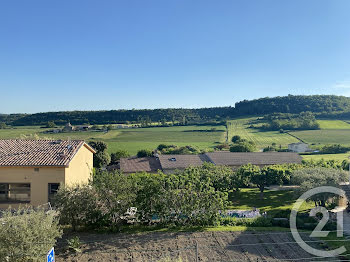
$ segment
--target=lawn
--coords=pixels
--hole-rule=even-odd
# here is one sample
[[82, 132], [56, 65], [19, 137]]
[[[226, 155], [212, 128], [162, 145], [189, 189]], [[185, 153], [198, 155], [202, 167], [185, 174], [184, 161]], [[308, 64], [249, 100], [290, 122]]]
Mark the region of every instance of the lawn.
[[0, 139], [28, 137], [36, 135], [42, 138], [53, 139], [82, 139], [87, 141], [92, 140], [100, 140], [105, 141], [108, 145], [108, 150], [110, 153], [119, 149], [124, 149], [128, 151], [132, 154], [136, 154], [139, 149], [155, 149], [160, 143], [181, 145], [193, 145], [203, 149], [212, 148], [219, 143], [225, 142], [225, 126], [178, 126], [174, 127], [159, 127], [132, 129], [122, 129], [112, 130], [107, 133], [103, 132], [85, 131], [51, 134], [47, 134], [43, 133], [46, 129], [38, 127], [23, 127], [12, 129], [6, 129], [0, 130]]
[[[291, 190], [282, 190], [278, 191], [272, 190], [265, 190], [263, 199], [260, 198], [260, 191], [256, 188], [245, 188], [240, 190], [240, 192], [234, 192], [230, 197], [231, 205], [230, 203], [229, 209], [244, 210], [250, 210], [254, 208], [258, 208], [261, 212], [275, 213], [282, 210], [291, 209], [294, 203], [298, 196]], [[309, 203], [302, 205], [302, 210], [308, 209], [314, 207], [313, 203]]]
[[278, 146], [287, 147], [291, 143], [299, 142], [297, 139], [291, 136], [286, 133], [280, 133], [277, 131], [259, 131], [258, 129], [250, 128], [250, 122], [257, 118], [247, 118], [243, 119], [239, 119], [233, 120], [228, 121], [228, 136], [230, 140], [234, 135], [238, 135], [247, 140], [252, 141], [257, 145], [258, 149], [261, 149], [265, 147], [270, 146], [274, 143]]

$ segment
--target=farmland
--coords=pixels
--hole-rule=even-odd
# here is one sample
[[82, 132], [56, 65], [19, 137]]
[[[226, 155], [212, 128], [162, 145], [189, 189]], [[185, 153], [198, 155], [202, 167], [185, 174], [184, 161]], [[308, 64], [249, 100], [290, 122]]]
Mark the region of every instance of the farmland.
[[255, 118], [245, 118], [243, 119], [239, 119], [228, 121], [228, 137], [230, 138], [235, 135], [238, 135], [247, 140], [252, 141], [257, 145], [257, 147], [261, 149], [268, 146], [271, 146], [272, 143], [274, 143], [278, 146], [287, 147], [288, 144], [298, 142], [297, 139], [285, 133], [280, 133], [277, 131], [260, 131], [257, 129], [249, 128], [251, 122]]
[[350, 124], [348, 122], [340, 120], [317, 120], [317, 121], [319, 124], [321, 129], [350, 129]]
[[322, 130], [313, 130], [297, 131], [293, 131], [289, 133], [312, 145], [318, 145], [335, 144], [350, 145], [350, 130], [342, 129], [330, 129], [326, 130], [320, 129]]
[[[210, 232], [155, 232], [143, 234], [109, 234], [79, 233], [78, 235], [82, 241], [82, 252], [74, 255], [64, 253], [64, 245], [57, 248], [57, 262], [65, 261], [67, 262], [80, 261], [170, 261], [277, 261], [314, 261], [319, 259], [313, 257], [296, 244], [290, 232], [259, 232], [255, 231], [237, 232], [220, 232], [212, 231]], [[300, 234], [304, 240], [311, 241], [315, 239], [309, 237], [308, 234]], [[324, 258], [322, 261], [332, 261], [333, 259]]]
[[175, 126], [173, 127], [159, 127], [147, 128], [125, 129], [116, 129], [106, 132], [85, 131], [51, 134], [44, 133], [46, 129], [38, 127], [24, 127], [0, 130], [0, 139], [31, 137], [36, 136], [47, 139], [83, 139], [87, 141], [92, 140], [98, 140], [105, 141], [108, 145], [108, 150], [110, 153], [119, 149], [124, 149], [128, 151], [132, 154], [136, 154], [137, 151], [141, 149], [154, 149], [161, 143], [181, 145], [193, 145], [198, 147], [201, 149], [213, 148], [216, 144], [224, 142], [225, 138], [225, 126]]

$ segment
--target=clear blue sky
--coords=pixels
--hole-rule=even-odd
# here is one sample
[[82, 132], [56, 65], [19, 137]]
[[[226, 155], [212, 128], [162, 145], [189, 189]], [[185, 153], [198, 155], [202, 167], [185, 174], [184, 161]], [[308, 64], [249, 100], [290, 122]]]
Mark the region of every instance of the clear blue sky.
[[290, 94], [327, 94], [350, 95], [350, 1], [346, 0], [216, 0], [73, 0], [12, 0], [0, 2], [0, 113], [24, 112], [28, 113], [49, 111], [181, 107], [201, 107], [234, 105], [238, 100]]

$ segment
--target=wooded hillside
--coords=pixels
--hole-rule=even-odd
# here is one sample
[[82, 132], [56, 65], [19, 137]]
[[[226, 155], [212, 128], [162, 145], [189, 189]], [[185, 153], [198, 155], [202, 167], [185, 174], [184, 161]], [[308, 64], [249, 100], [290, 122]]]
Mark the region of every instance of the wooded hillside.
[[286, 113], [297, 114], [308, 111], [313, 113], [318, 117], [336, 117], [343, 118], [350, 117], [350, 97], [327, 95], [314, 95], [310, 96], [294, 95], [287, 96], [269, 98], [269, 97], [252, 100], [246, 100], [236, 103], [234, 107], [220, 107], [193, 109], [174, 108], [162, 109], [144, 109], [122, 110], [98, 111], [75, 111], [53, 112], [30, 114], [9, 114], [11, 115], [0, 114], [0, 121], [10, 125], [43, 125], [50, 121], [54, 122], [58, 125], [65, 124], [68, 120], [73, 124], [98, 124], [123, 123], [158, 122], [162, 123], [169, 122], [176, 122], [182, 124], [201, 123], [215, 121], [220, 121], [240, 116], [253, 115], [262, 115], [276, 113]]

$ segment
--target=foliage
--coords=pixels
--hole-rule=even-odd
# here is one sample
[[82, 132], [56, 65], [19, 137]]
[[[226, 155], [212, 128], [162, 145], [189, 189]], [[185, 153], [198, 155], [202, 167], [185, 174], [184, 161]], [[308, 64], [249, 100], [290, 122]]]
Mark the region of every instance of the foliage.
[[90, 140], [89, 145], [93, 148], [98, 152], [103, 152], [107, 150], [107, 144], [105, 142], [101, 141], [91, 141]]
[[238, 135], [234, 135], [231, 140], [233, 143], [238, 143], [242, 138]]
[[141, 149], [143, 150], [139, 150], [137, 153], [137, 157], [149, 157], [153, 156], [153, 152], [151, 150], [145, 149]]
[[215, 108], [185, 109], [180, 108], [156, 109], [145, 109], [98, 111], [73, 111], [53, 112], [30, 114], [22, 114], [0, 115], [0, 122], [4, 122], [15, 125], [44, 125], [49, 121], [53, 121], [58, 125], [63, 125], [69, 120], [73, 125], [89, 123], [92, 124], [116, 124], [139, 123], [142, 127], [146, 127], [150, 126], [152, 122], [158, 122], [165, 125], [168, 122], [176, 123], [180, 125], [195, 123], [200, 123], [212, 121], [215, 122], [225, 119], [234, 115], [234, 108], [230, 107], [217, 107]]
[[93, 157], [93, 166], [99, 168], [101, 168], [107, 165], [111, 162], [111, 158], [109, 154], [108, 153], [104, 151], [105, 152], [97, 152]]
[[89, 145], [96, 150], [96, 152], [93, 157], [93, 166], [99, 168], [101, 168], [107, 165], [111, 162], [111, 156], [106, 152], [107, 148], [107, 144], [105, 142], [101, 141], [91, 141], [90, 140]]
[[109, 224], [113, 226], [118, 226], [124, 222], [123, 215], [127, 212], [128, 208], [132, 207], [135, 201], [136, 196], [134, 182], [131, 178], [120, 173], [116, 172], [97, 171], [94, 175], [92, 184], [93, 188], [97, 191], [97, 196], [99, 201], [103, 203], [103, 208], [106, 208], [105, 217]]
[[54, 128], [56, 126], [54, 122], [52, 121], [48, 121], [46, 125], [47, 128]]
[[60, 222], [63, 224], [68, 224], [72, 226], [74, 231], [79, 226], [95, 227], [98, 225], [102, 225], [107, 224], [106, 215], [108, 212], [106, 204], [99, 200], [99, 196], [97, 191], [94, 187], [87, 185], [81, 185], [74, 187], [69, 188], [67, 187], [65, 188], [61, 187], [58, 192], [54, 198], [53, 203], [54, 207], [56, 207], [60, 214]]
[[350, 99], [344, 96], [324, 95], [311, 95], [307, 96], [303, 95], [287, 95], [289, 96], [273, 97], [267, 97], [248, 101], [246, 100], [239, 102], [235, 104], [235, 110], [237, 114], [242, 115], [258, 115], [276, 113], [285, 113], [298, 114], [302, 112], [310, 111], [314, 113], [322, 114], [322, 116], [327, 116], [338, 113], [346, 112], [350, 112]]
[[68, 249], [71, 250], [76, 253], [81, 253], [81, 246], [82, 244], [79, 237], [77, 236], [74, 237], [69, 239], [67, 239]]
[[229, 149], [230, 147], [230, 145], [226, 143], [221, 143], [223, 144], [220, 144], [216, 146], [215, 147], [216, 150], [220, 150]]
[[113, 153], [111, 153], [111, 164], [115, 164], [121, 159], [119, 158], [123, 158], [130, 157], [130, 153], [128, 151], [124, 150], [119, 150]]
[[237, 143], [232, 144], [230, 148], [230, 152], [254, 152], [256, 149], [256, 145], [251, 141], [241, 140]]
[[[307, 168], [296, 170], [292, 173], [292, 183], [301, 186], [296, 190], [297, 194], [301, 195], [302, 193], [306, 192], [311, 189], [321, 186], [329, 186], [338, 187], [341, 182], [345, 182], [347, 179], [347, 173], [341, 170], [334, 169], [330, 169], [318, 167], [319, 168]], [[309, 198], [314, 201], [316, 205], [325, 207], [328, 202], [330, 198], [334, 198], [336, 196], [331, 193], [320, 193]]]
[[350, 151], [350, 147], [343, 146], [339, 144], [334, 144], [330, 145], [326, 145], [321, 148], [320, 152], [326, 154], [332, 154], [345, 153], [349, 151]]
[[7, 126], [6, 123], [2, 122], [0, 122], [0, 129], [6, 129]]
[[310, 112], [303, 112], [297, 115], [277, 113], [265, 116], [264, 119], [268, 122], [262, 126], [262, 129], [269, 130], [302, 130], [319, 129], [320, 127], [318, 122], [317, 122], [314, 114]]
[[47, 212], [41, 209], [23, 208], [16, 210], [8, 210], [3, 212], [0, 221], [0, 261], [18, 262], [37, 261], [42, 261], [46, 254], [56, 243], [56, 238], [62, 237], [62, 231], [60, 230], [56, 216], [53, 211]]
[[[162, 144], [157, 147], [161, 154], [198, 154], [202, 152], [197, 148], [198, 147], [188, 145], [186, 146], [181, 146], [181, 147], [174, 145], [166, 145]], [[160, 148], [162, 149], [159, 149]]]
[[237, 188], [243, 187], [247, 187], [250, 185], [252, 176], [258, 175], [260, 172], [260, 168], [257, 166], [250, 164], [246, 164], [248, 165], [244, 165], [239, 168], [236, 173], [237, 173], [239, 184], [238, 182]]

